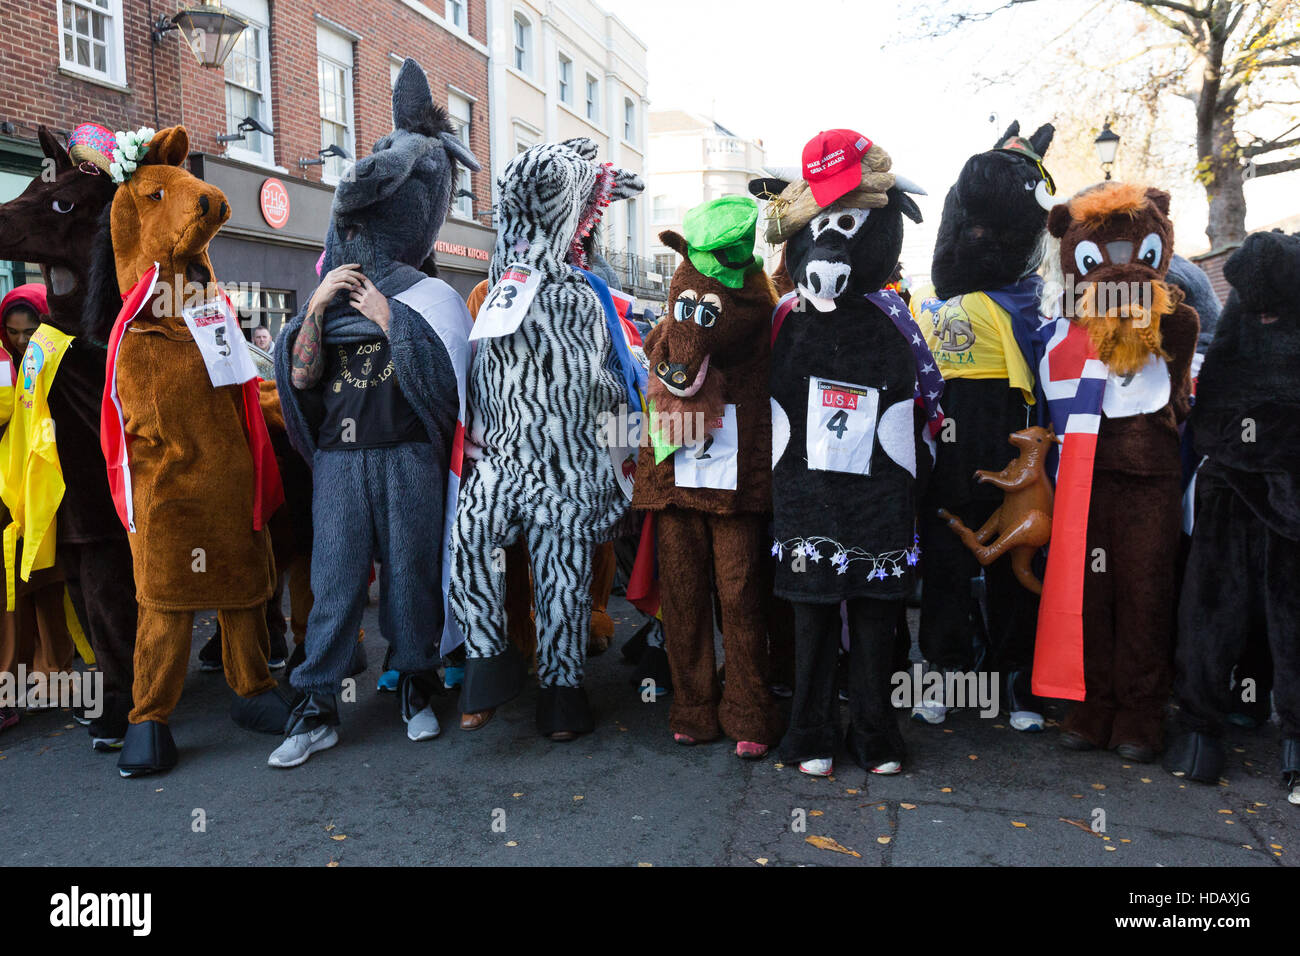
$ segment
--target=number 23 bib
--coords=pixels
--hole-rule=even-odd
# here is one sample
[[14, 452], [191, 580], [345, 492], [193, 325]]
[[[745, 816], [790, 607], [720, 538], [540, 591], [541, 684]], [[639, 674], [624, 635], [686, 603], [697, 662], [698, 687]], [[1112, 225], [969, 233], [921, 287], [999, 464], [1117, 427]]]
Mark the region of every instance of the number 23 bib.
[[869, 475], [879, 408], [879, 391], [874, 388], [810, 376], [807, 412], [807, 457], [809, 469]]

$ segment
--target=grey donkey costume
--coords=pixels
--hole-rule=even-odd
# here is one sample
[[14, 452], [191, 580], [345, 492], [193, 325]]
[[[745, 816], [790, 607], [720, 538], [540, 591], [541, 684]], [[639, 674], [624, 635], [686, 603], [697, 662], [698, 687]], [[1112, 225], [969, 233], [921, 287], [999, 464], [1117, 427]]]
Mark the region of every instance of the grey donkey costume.
[[314, 545], [311, 572], [315, 602], [308, 621], [304, 662], [293, 672], [292, 685], [304, 692], [286, 728], [287, 738], [338, 722], [335, 696], [348, 673], [366, 596], [367, 571], [373, 555], [382, 565], [380, 627], [393, 652], [390, 666], [402, 674], [399, 690], [403, 718], [409, 720], [427, 706], [440, 650], [458, 642], [458, 632], [444, 635], [445, 606], [439, 583], [443, 566], [444, 502], [454, 511], [455, 488], [448, 485], [468, 361], [469, 314], [462, 300], [447, 284], [421, 271], [448, 211], [455, 162], [476, 170], [479, 164], [456, 138], [444, 112], [434, 105], [425, 74], [412, 59], [404, 61], [393, 92], [394, 131], [380, 140], [336, 191], [321, 273], [352, 261], [388, 299], [391, 316], [387, 337], [340, 294], [326, 309], [323, 321], [324, 374], [315, 386], [301, 391], [291, 384], [290, 358], [306, 312], [296, 317], [277, 340], [274, 357], [288, 434], [295, 448], [312, 464]]
[[600, 300], [589, 282], [570, 265], [585, 265], [581, 241], [597, 225], [606, 204], [642, 191], [638, 176], [596, 161], [596, 144], [582, 138], [536, 146], [510, 160], [498, 182], [498, 237], [489, 271], [496, 284], [510, 264], [521, 263], [542, 274], [540, 284], [521, 325], [512, 334], [480, 340], [471, 368], [467, 452], [478, 458], [463, 487], [452, 545], [452, 606], [465, 634], [467, 661], [460, 708], [467, 713], [490, 710], [516, 696], [522, 688], [523, 662], [505, 635], [504, 576], [495, 557], [523, 535], [532, 561], [538, 640], [538, 727], [542, 734], [562, 739], [592, 730], [593, 721], [582, 683], [589, 626], [592, 553], [628, 506], [615, 477], [610, 451], [601, 444], [602, 417], [627, 401], [613, 355], [613, 344]]

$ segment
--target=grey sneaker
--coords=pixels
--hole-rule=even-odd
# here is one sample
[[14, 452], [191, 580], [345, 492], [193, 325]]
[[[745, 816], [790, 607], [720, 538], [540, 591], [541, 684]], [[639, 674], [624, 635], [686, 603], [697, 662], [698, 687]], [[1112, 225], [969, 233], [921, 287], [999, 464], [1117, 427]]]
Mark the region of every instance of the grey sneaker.
[[414, 742], [436, 738], [440, 733], [440, 726], [437, 718], [431, 706], [426, 706], [409, 719], [403, 718], [407, 725], [407, 737]]
[[268, 758], [268, 765], [273, 767], [288, 768], [302, 764], [314, 753], [331, 748], [337, 744], [339, 739], [335, 729], [328, 725], [321, 725], [310, 731], [289, 736], [283, 742]]

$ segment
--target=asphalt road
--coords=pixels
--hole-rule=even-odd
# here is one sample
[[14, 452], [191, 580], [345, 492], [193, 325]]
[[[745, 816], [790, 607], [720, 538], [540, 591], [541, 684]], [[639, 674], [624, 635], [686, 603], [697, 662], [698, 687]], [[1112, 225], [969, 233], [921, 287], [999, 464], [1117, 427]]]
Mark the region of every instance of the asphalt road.
[[[901, 776], [872, 778], [845, 759], [831, 779], [812, 779], [774, 759], [740, 762], [726, 742], [686, 749], [675, 744], [667, 728], [667, 698], [644, 704], [616, 648], [632, 633], [633, 612], [617, 598], [610, 609], [620, 626], [613, 650], [589, 662], [588, 690], [599, 721], [595, 733], [568, 744], [553, 744], [535, 734], [533, 690], [501, 710], [491, 724], [476, 733], [459, 732], [454, 694], [435, 704], [445, 732], [437, 740], [414, 744], [405, 738], [394, 695], [374, 691], [383, 649], [373, 605], [365, 615], [370, 666], [355, 703], [344, 706], [340, 745], [290, 772], [267, 767], [266, 757], [279, 741], [236, 728], [227, 716], [231, 695], [220, 674], [199, 673], [196, 654], [211, 626], [209, 614], [197, 616], [191, 671], [172, 726], [182, 756], [178, 768], [167, 774], [126, 781], [117, 774], [114, 757], [91, 752], [86, 731], [61, 711], [34, 714], [0, 736], [0, 842], [6, 863], [20, 865], [387, 865], [392, 864], [894, 866], [902, 865], [1289, 866], [1300, 856], [1300, 807], [1289, 805], [1278, 783], [1275, 728], [1233, 732], [1226, 781], [1215, 787], [1182, 782], [1155, 765], [1126, 764], [1113, 753], [1068, 753], [1057, 746], [1055, 728], [1039, 735], [1018, 735], [1001, 720], [958, 711], [941, 729], [909, 723], [904, 731], [911, 756]], [[808, 837], [828, 837], [851, 854], [818, 847]], [[1097, 811], [1105, 812], [1104, 834], [1089, 829]]]

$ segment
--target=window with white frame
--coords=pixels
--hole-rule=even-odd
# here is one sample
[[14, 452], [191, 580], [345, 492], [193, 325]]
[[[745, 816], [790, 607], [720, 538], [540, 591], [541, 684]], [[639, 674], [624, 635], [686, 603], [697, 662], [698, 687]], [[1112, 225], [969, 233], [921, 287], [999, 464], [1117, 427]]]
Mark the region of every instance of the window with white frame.
[[467, 30], [466, 3], [462, 0], [446, 0], [446, 19], [454, 26], [462, 30]]
[[[226, 6], [247, 20], [249, 25], [239, 36], [224, 65], [225, 77], [226, 129], [227, 134], [236, 134], [239, 123], [247, 116], [257, 120], [269, 128], [273, 128], [271, 113], [268, 34], [269, 10], [266, 0], [226, 0]], [[227, 152], [233, 157], [274, 164], [274, 144], [272, 138], [255, 130], [242, 132], [245, 138], [227, 144]]]
[[522, 13], [516, 12], [513, 18], [514, 36], [513, 64], [515, 69], [525, 74], [532, 74], [532, 24]]
[[636, 131], [635, 116], [635, 105], [630, 98], [624, 98], [624, 123], [623, 138], [626, 142], [634, 144], [636, 143], [635, 135]]
[[599, 101], [599, 82], [595, 76], [586, 74], [586, 118], [594, 123], [599, 123], [600, 114]]
[[[321, 130], [321, 149], [334, 144], [346, 151], [349, 157], [355, 157], [355, 124], [353, 116], [353, 46], [350, 38], [318, 25], [317, 34], [318, 101]], [[322, 176], [326, 181], [337, 182], [349, 167], [351, 161], [337, 156], [329, 156], [322, 168]]]
[[662, 194], [653, 197], [652, 210], [652, 222], [656, 225], [673, 224], [678, 221], [678, 210], [670, 195]]
[[122, 0], [58, 0], [61, 66], [72, 71], [119, 85], [125, 85]]
[[573, 60], [561, 52], [558, 58], [558, 90], [560, 100], [567, 105], [573, 105]]
[[[472, 104], [469, 99], [452, 91], [448, 96], [448, 114], [451, 122], [455, 128], [457, 137], [466, 148], [470, 149], [470, 140], [472, 113]], [[457, 174], [453, 186], [451, 209], [454, 214], [467, 219], [472, 219], [474, 214], [473, 205], [471, 170], [457, 163]], [[471, 195], [457, 195], [462, 193]]]
[[523, 127], [518, 124], [514, 124], [514, 138], [516, 155], [524, 152], [536, 145], [539, 141], [539, 135], [537, 131]]

